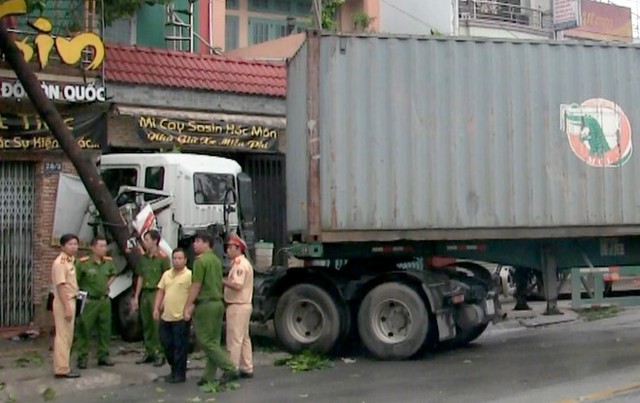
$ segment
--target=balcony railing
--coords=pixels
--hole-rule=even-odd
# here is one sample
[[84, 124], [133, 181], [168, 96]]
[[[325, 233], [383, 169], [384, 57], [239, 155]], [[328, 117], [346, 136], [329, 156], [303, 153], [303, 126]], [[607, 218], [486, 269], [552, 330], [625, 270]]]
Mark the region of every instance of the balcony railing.
[[465, 20], [480, 20], [514, 24], [520, 25], [535, 29], [544, 30], [552, 28], [551, 12], [531, 8], [523, 7], [508, 0], [499, 1], [489, 0], [459, 0], [459, 15], [461, 22]]

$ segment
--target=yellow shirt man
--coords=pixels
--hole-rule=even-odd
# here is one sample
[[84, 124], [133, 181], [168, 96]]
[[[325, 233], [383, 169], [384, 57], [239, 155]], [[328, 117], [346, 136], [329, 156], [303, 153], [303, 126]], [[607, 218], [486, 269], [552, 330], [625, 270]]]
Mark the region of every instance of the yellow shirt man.
[[178, 248], [173, 251], [172, 258], [173, 267], [164, 272], [157, 286], [158, 290], [156, 296], [153, 312], [153, 320], [160, 319], [159, 328], [160, 340], [166, 357], [171, 369], [171, 374], [164, 379], [169, 383], [185, 383], [189, 336], [189, 322], [184, 320], [184, 312], [192, 282], [192, 273], [186, 266], [186, 255], [183, 249]]
[[184, 307], [188, 299], [189, 289], [191, 285], [191, 270], [184, 268], [178, 272], [173, 268], [164, 272], [157, 288], [164, 291], [164, 301], [161, 319], [166, 322], [174, 322], [183, 320]]

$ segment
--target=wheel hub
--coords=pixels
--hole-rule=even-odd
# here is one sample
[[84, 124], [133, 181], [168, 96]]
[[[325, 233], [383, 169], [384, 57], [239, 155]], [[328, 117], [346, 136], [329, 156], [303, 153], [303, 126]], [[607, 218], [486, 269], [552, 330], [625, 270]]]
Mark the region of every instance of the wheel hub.
[[298, 342], [305, 343], [311, 343], [315, 341], [321, 336], [324, 323], [324, 316], [322, 310], [317, 304], [310, 300], [300, 300], [291, 306], [286, 322], [290, 333]]
[[382, 302], [373, 310], [371, 319], [373, 322], [372, 327], [378, 338], [387, 343], [394, 344], [404, 341], [407, 337], [412, 324], [412, 317], [409, 308], [401, 301], [393, 299], [389, 299]]

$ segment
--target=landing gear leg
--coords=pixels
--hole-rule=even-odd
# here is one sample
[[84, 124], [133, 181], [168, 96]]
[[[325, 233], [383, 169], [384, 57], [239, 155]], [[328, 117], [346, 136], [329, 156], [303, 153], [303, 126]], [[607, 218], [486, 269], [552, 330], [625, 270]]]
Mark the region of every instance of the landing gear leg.
[[521, 267], [516, 267], [514, 271], [514, 280], [516, 287], [515, 293], [516, 303], [514, 310], [516, 311], [531, 310], [531, 309], [527, 302], [528, 287], [528, 283], [529, 273], [530, 269]]
[[557, 265], [555, 255], [545, 248], [542, 255], [542, 271], [544, 291], [547, 307], [543, 315], [560, 315], [564, 314], [558, 309], [557, 301], [558, 303], [558, 288]]

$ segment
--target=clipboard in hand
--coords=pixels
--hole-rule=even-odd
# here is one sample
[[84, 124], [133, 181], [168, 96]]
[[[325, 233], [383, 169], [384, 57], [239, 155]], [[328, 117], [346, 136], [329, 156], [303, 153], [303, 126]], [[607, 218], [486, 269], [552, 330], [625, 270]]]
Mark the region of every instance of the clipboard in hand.
[[86, 304], [88, 293], [85, 291], [80, 290], [82, 291], [79, 291], [76, 300], [76, 318], [80, 317], [84, 309], [85, 304]]

